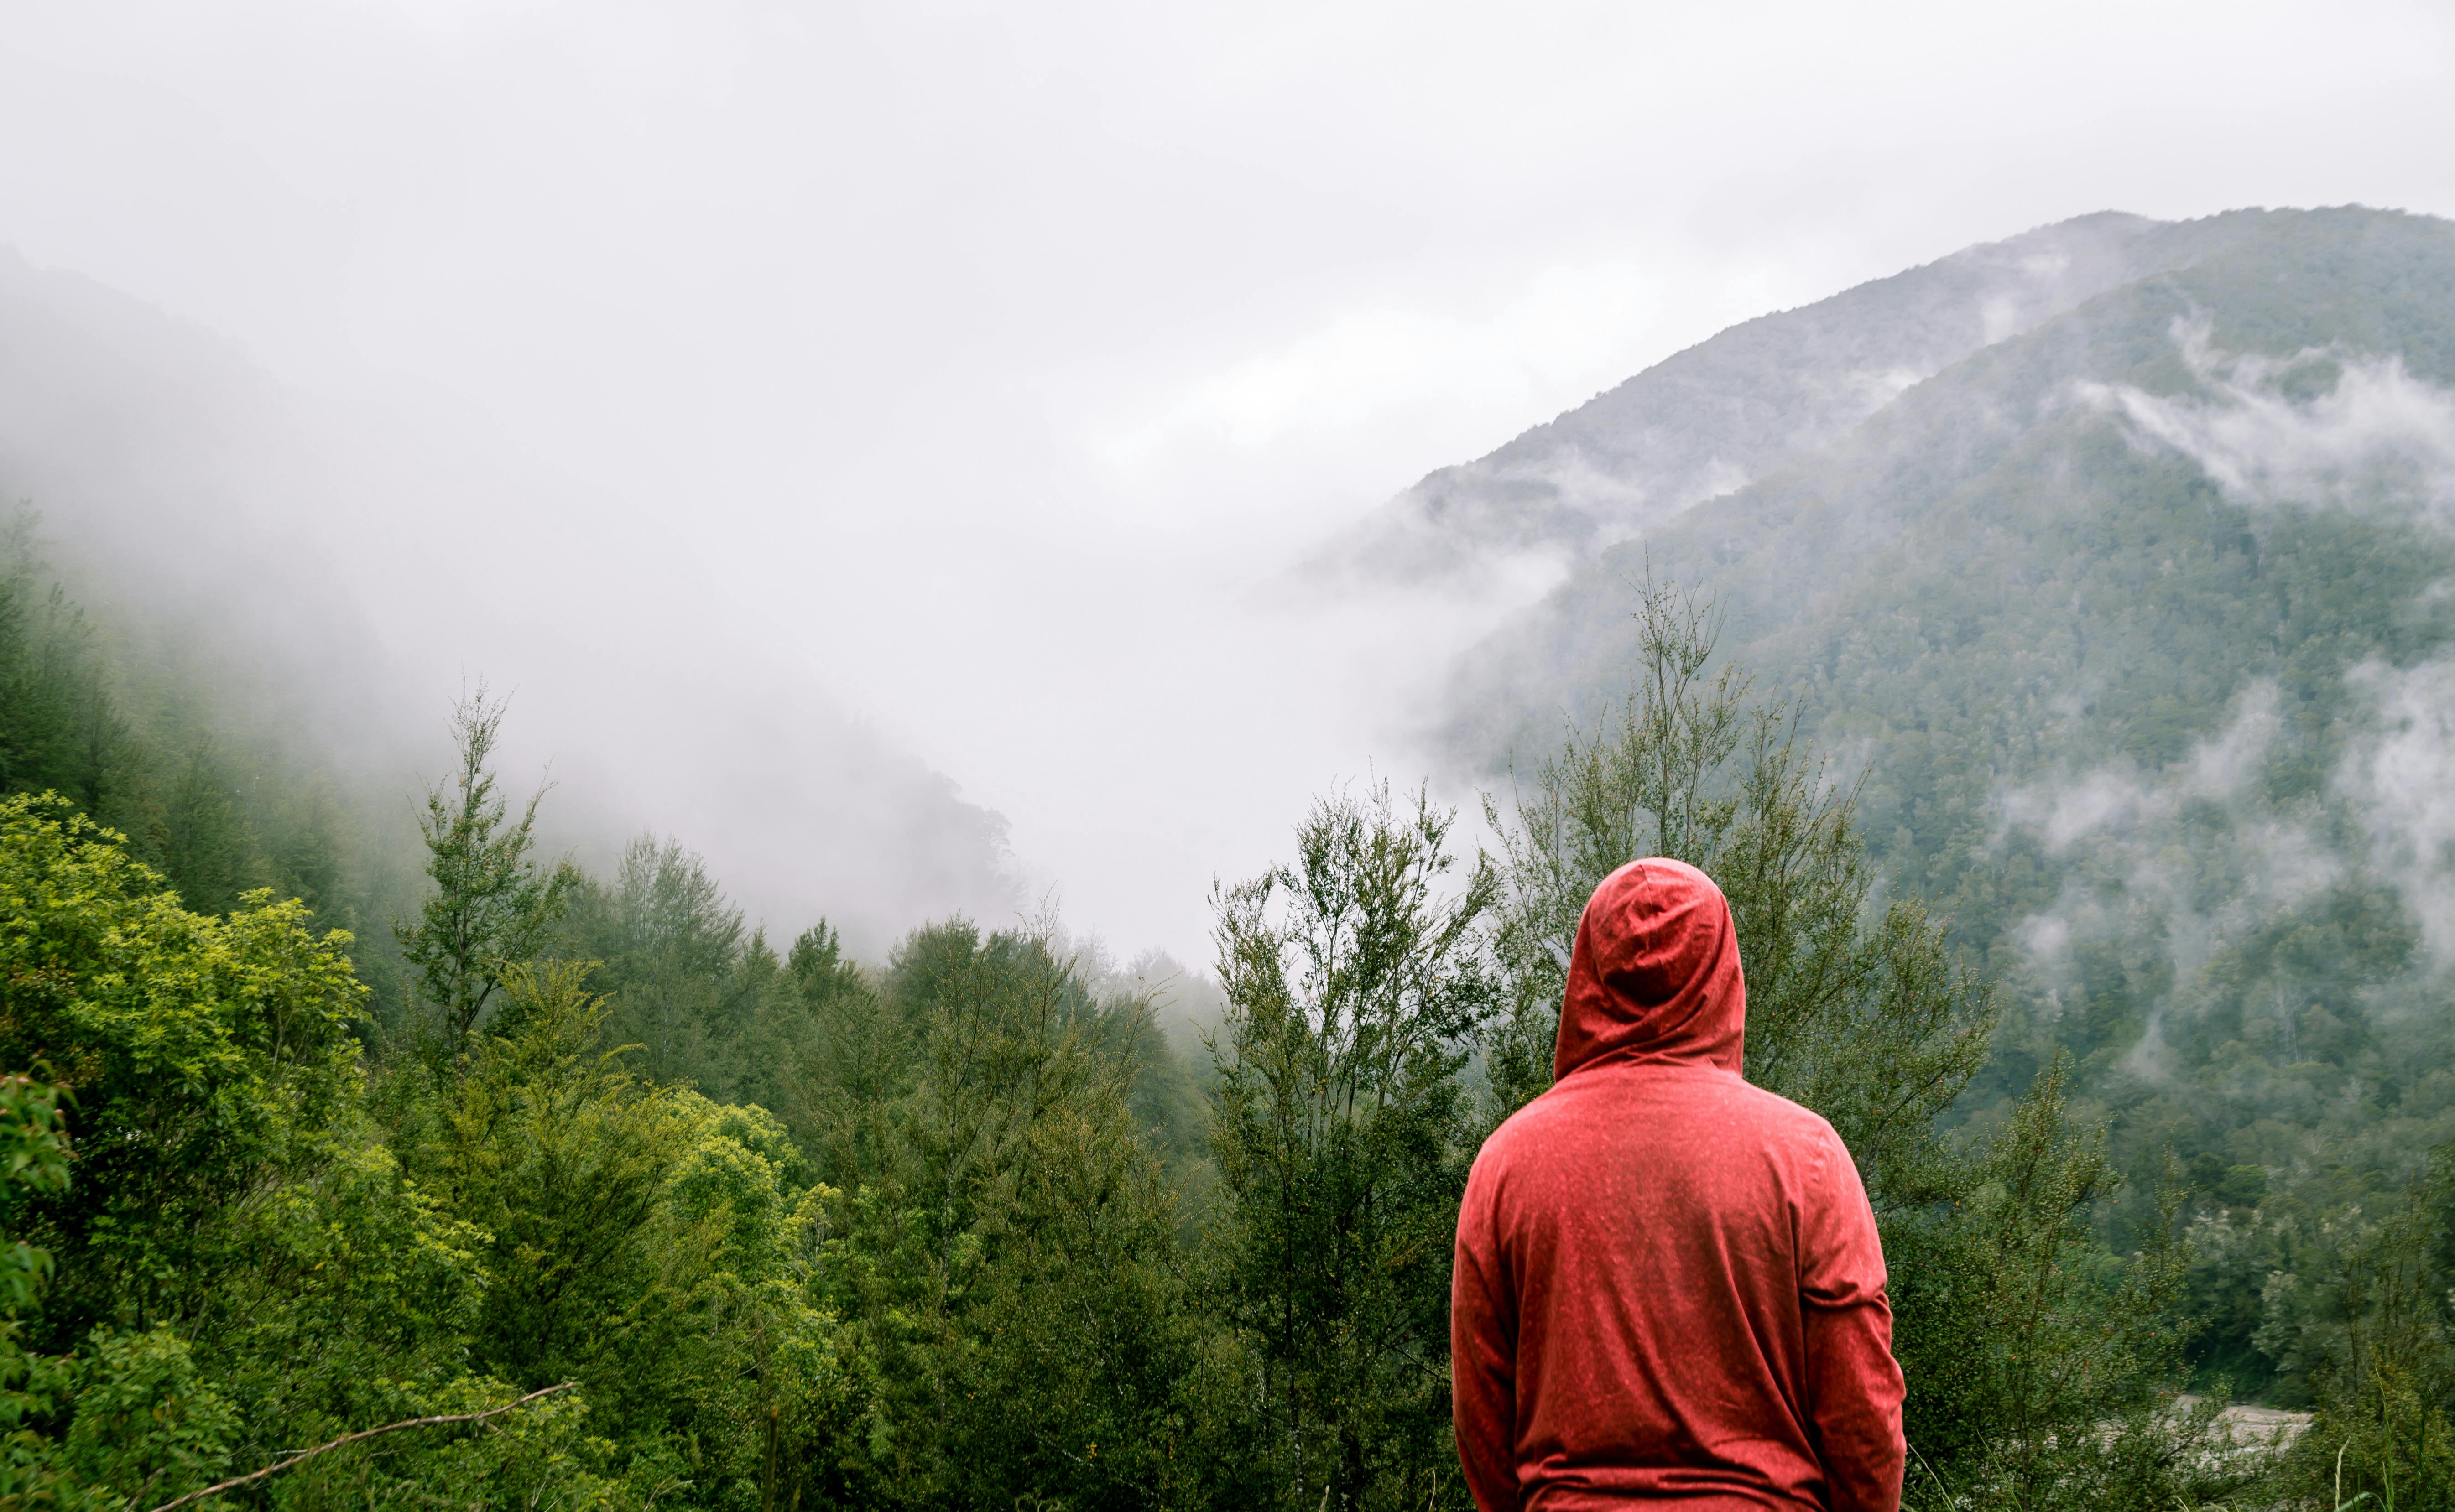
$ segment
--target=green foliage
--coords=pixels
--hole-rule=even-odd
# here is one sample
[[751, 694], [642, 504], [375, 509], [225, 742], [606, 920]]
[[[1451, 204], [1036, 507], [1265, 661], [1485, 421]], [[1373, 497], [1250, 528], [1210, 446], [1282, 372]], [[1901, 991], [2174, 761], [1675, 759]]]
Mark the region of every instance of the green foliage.
[[25, 1240], [25, 1200], [58, 1195], [68, 1187], [71, 1152], [62, 1105], [63, 1088], [27, 1074], [0, 1077], [0, 1235], [8, 1236], [8, 1248], [0, 1254], [0, 1318], [16, 1319], [30, 1310], [39, 1290], [52, 1272], [52, 1256]]
[[674, 843], [640, 837], [625, 849], [610, 887], [585, 882], [576, 891], [570, 935], [578, 956], [600, 962], [592, 980], [610, 997], [609, 1026], [619, 1041], [641, 1045], [641, 1069], [654, 1079], [724, 1089], [739, 1078], [738, 1052], [754, 999], [752, 986], [774, 972], [750, 969], [750, 937], [740, 909], [731, 907], [699, 857]]
[[[396, 1432], [327, 1453], [273, 1478], [256, 1496], [274, 1506], [301, 1509], [423, 1508], [436, 1505], [644, 1511], [670, 1483], [629, 1484], [613, 1470], [613, 1446], [586, 1432], [592, 1409], [575, 1393], [566, 1392], [488, 1419], [482, 1426], [424, 1427]], [[517, 1395], [498, 1383], [466, 1379], [404, 1401], [403, 1410], [415, 1418], [473, 1413], [507, 1406]]]
[[1509, 810], [1487, 798], [1487, 816], [1503, 848], [1498, 955], [1510, 978], [1512, 1012], [1488, 1037], [1496, 1118], [1547, 1087], [1566, 961], [1585, 898], [1608, 872], [1641, 855], [1670, 855], [1709, 871], [1730, 897], [1748, 979], [1747, 1077], [1824, 1115], [1854, 1152], [1882, 1228], [1896, 1307], [1896, 1346], [1910, 1385], [1905, 1421], [1915, 1449], [1911, 1500], [2026, 1506], [2065, 1503], [2087, 1485], [2156, 1505], [2233, 1482], [2196, 1471], [2198, 1424], [2160, 1411], [2180, 1375], [2181, 1338], [2170, 1316], [2185, 1259], [2161, 1224], [2154, 1250], [2122, 1264], [2100, 1249], [2091, 1219], [2119, 1182], [2103, 1153], [2103, 1130], [2074, 1119], [2060, 1062], [2039, 1077], [1995, 1137], [1973, 1147], [1939, 1135], [1937, 1122], [1980, 1067], [1995, 1017], [1991, 990], [1956, 963], [1940, 927], [1913, 897], [1874, 904], [1877, 877], [1856, 830], [1856, 793], [1834, 787], [1798, 736], [1796, 706], [1748, 707], [1749, 678], [1731, 665], [1711, 672], [1720, 621], [1709, 605], [1656, 584], [1639, 601], [1636, 687], [1601, 728], [1538, 766]]
[[119, 796], [131, 763], [131, 733], [111, 694], [107, 663], [95, 645], [94, 628], [56, 585], [47, 584], [35, 547], [35, 518], [21, 507], [0, 532], [0, 794], [56, 789], [72, 795], [87, 813], [98, 813]]
[[2269, 1346], [2301, 1361], [2316, 1388], [2317, 1410], [2311, 1426], [2285, 1455], [2277, 1481], [2292, 1505], [2334, 1504], [2358, 1496], [2382, 1508], [2432, 1509], [2455, 1504], [2455, 1319], [2449, 1315], [2450, 1246], [2455, 1246], [2455, 1148], [2441, 1148], [2426, 1178], [2414, 1182], [2375, 1220], [2351, 1213], [2323, 1231], [2324, 1253], [2303, 1256], [2303, 1276], [2280, 1277], [2303, 1305], [2276, 1311]]
[[11, 1506], [74, 1508], [108, 1504], [104, 1493], [84, 1485], [55, 1459], [54, 1446], [42, 1431], [71, 1398], [75, 1384], [74, 1361], [26, 1352], [20, 1319], [30, 1309], [52, 1268], [52, 1257], [23, 1239], [23, 1204], [28, 1198], [61, 1193], [68, 1186], [71, 1149], [62, 1119], [62, 1088], [23, 1075], [0, 1079], [0, 1145], [9, 1155], [0, 1167], [0, 1213], [4, 1213], [6, 1292], [0, 1295], [0, 1502]]
[[0, 1063], [52, 1066], [78, 1106], [80, 1179], [72, 1188], [28, 1197], [28, 1227], [63, 1264], [62, 1286], [43, 1314], [42, 1336], [59, 1348], [98, 1323], [142, 1330], [203, 1308], [225, 1272], [247, 1261], [248, 1232], [235, 1218], [243, 1197], [314, 1160], [302, 1131], [328, 1121], [355, 1087], [355, 1048], [345, 1033], [365, 994], [341, 954], [347, 935], [312, 936], [304, 907], [252, 894], [240, 911], [219, 919], [187, 913], [152, 872], [129, 858], [119, 837], [91, 824], [57, 796], [0, 798]]
[[1181, 1393], [1199, 1341], [1187, 1317], [1172, 1196], [1131, 1119], [1128, 1098], [1139, 1060], [1153, 1050], [1145, 1002], [1098, 999], [1045, 935], [989, 935], [958, 922], [919, 931], [898, 953], [883, 995], [840, 994], [826, 1028], [833, 1075], [813, 1091], [822, 1168], [843, 1186], [827, 1203], [828, 1232], [818, 1261], [820, 1290], [845, 1319], [847, 1344], [868, 1396], [853, 1449], [843, 1457], [847, 1497], [894, 1504], [1140, 1506], [1188, 1501], [1201, 1442], [1186, 1432]]
[[228, 1468], [238, 1429], [236, 1410], [201, 1375], [189, 1343], [165, 1326], [135, 1334], [96, 1334], [79, 1362], [72, 1418], [61, 1447], [60, 1462], [74, 1477], [91, 1486], [106, 1487], [136, 1505], [146, 1505], [166, 1488], [196, 1486], [219, 1478]]
[[2222, 1451], [2214, 1423], [2221, 1398], [2196, 1412], [2175, 1401], [2189, 1336], [2175, 1313], [2187, 1254], [2171, 1234], [2181, 1193], [2170, 1182], [2164, 1195], [2166, 1219], [2150, 1249], [2119, 1262], [2097, 1240], [2091, 1211], [2120, 1181], [2104, 1154], [2104, 1128], [2078, 1120], [2068, 1102], [2069, 1062], [2057, 1061], [2015, 1105], [2010, 1118], [1959, 1171], [1951, 1205], [1894, 1217], [1884, 1236], [1896, 1280], [1897, 1350], [1914, 1385], [1904, 1417], [1917, 1454], [1908, 1499], [1916, 1504], [1957, 1505], [1974, 1495], [1984, 1504], [2017, 1506], [2197, 1504], [2237, 1491], [2258, 1467]]
[[1420, 796], [1401, 807], [1385, 784], [1320, 803], [1297, 832], [1297, 860], [1217, 894], [1219, 975], [1228, 999], [1211, 1103], [1219, 1185], [1209, 1243], [1228, 1319], [1254, 1341], [1260, 1455], [1285, 1504], [1309, 1507], [1320, 1495], [1342, 1506], [1420, 1504], [1462, 1496], [1448, 1431], [1448, 1307], [1451, 1247], [1475, 1131], [1464, 1079], [1471, 1038], [1499, 1005], [1481, 934], [1497, 889], [1492, 873], [1478, 865], [1452, 897], [1443, 897], [1452, 819]]
[[429, 853], [427, 872], [435, 886], [415, 926], [396, 926], [405, 961], [416, 974], [421, 996], [439, 1017], [440, 1054], [457, 1060], [508, 970], [529, 961], [544, 944], [578, 875], [568, 864], [540, 869], [531, 857], [540, 788], [514, 821], [490, 765], [504, 711], [481, 687], [455, 711], [453, 725], [459, 760], [455, 776], [430, 789], [419, 827]]
[[[1, 1203], [21, 1279], [20, 1314], [55, 1256], [58, 1275], [30, 1314], [0, 1325], [0, 1417], [6, 1417], [7, 1490], [30, 1505], [166, 1500], [244, 1463], [268, 1462], [301, 1436], [419, 1415], [430, 1403], [501, 1393], [467, 1366], [497, 1285], [484, 1265], [493, 1234], [443, 1212], [375, 1136], [360, 1052], [344, 1032], [364, 994], [338, 950], [347, 937], [309, 935], [303, 906], [253, 896], [226, 918], [191, 914], [119, 842], [53, 796], [0, 799], [0, 1020], [10, 1057], [57, 1067], [58, 1087], [14, 1079], [0, 1089], [10, 1157]], [[528, 1415], [479, 1455], [447, 1454], [466, 1486], [538, 1482], [539, 1465], [586, 1449], [577, 1433], [584, 1402]], [[283, 1493], [305, 1505], [353, 1461], [343, 1453]], [[80, 1132], [71, 1165], [60, 1125], [60, 1102], [72, 1096]], [[387, 1450], [359, 1456], [352, 1496], [368, 1492]], [[418, 1468], [375, 1500], [427, 1482]]]
[[1982, 1063], [1995, 1013], [1990, 990], [1953, 962], [1941, 928], [1913, 897], [1891, 899], [1869, 928], [1864, 919], [1877, 880], [1856, 826], [1856, 794], [1829, 785], [1823, 766], [1796, 736], [1797, 710], [1778, 704], [1749, 709], [1749, 678], [1729, 665], [1706, 680], [1720, 625], [1713, 609], [1665, 584], [1648, 587], [1638, 611], [1637, 686], [1593, 735], [1572, 734], [1562, 752], [1540, 762], [1508, 811], [1487, 796], [1486, 820], [1499, 838], [1506, 885], [1495, 943], [1510, 986], [1511, 1017], [1487, 1039], [1496, 1121], [1547, 1086], [1567, 960], [1585, 900], [1609, 872], [1637, 857], [1659, 854], [1691, 862], [1716, 878], [1733, 907], [1748, 984], [1747, 1078], [1825, 1115], [1856, 1156], [1877, 1208], [1933, 1200], [1946, 1189], [1933, 1125]]
[[695, 1121], [675, 1095], [641, 1082], [614, 1057], [594, 1048], [601, 1004], [579, 990], [573, 967], [503, 968], [503, 987], [520, 1029], [516, 1038], [490, 1039], [440, 1111], [440, 1128], [418, 1151], [453, 1209], [485, 1234], [486, 1269], [493, 1278], [473, 1330], [479, 1357], [506, 1380], [530, 1388], [575, 1377], [597, 1392], [656, 1389], [672, 1357], [671, 1329], [681, 1307], [660, 1285], [669, 1260], [695, 1269], [674, 1247], [702, 1250], [714, 1238], [670, 1225], [666, 1190], [691, 1143]]

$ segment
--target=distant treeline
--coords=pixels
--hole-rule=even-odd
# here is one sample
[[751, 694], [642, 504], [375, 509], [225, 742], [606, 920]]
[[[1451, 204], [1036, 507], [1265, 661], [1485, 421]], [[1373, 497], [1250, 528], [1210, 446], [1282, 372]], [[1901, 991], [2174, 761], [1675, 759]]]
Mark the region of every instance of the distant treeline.
[[1466, 1506], [1447, 1423], [1449, 1247], [1467, 1166], [1485, 1133], [1546, 1086], [1566, 945], [1592, 885], [1633, 855], [1669, 853], [1707, 868], [1732, 897], [1750, 979], [1749, 1076], [1824, 1113], [1855, 1151], [1885, 1231], [1919, 1507], [2314, 1505], [2374, 1488], [2419, 1508], [2450, 1501], [2447, 1186], [2422, 1181], [2391, 1211], [2311, 1235], [2296, 1346], [2321, 1419], [2287, 1455], [2232, 1452], [2172, 1397], [2192, 1369], [2191, 1220], [2249, 1178], [2172, 1168], [2132, 1254], [2107, 1250], [2097, 1220], [2118, 1186], [2101, 1124], [2074, 1112], [2067, 1061], [2050, 1058], [1984, 1126], [1953, 1129], [1950, 1110], [1988, 1061], [1997, 1003], [1927, 910], [1883, 878], [1790, 710], [1713, 663], [1713, 614], [1667, 590], [1645, 597], [1630, 696], [1488, 807], [1496, 853], [1462, 855], [1449, 815], [1386, 784], [1335, 791], [1299, 819], [1285, 862], [1214, 896], [1221, 1018], [1190, 1062], [1156, 1030], [1161, 992], [1069, 949], [1056, 930], [924, 924], [879, 965], [850, 961], [824, 922], [771, 943], [679, 844], [640, 841], [603, 877], [538, 854], [535, 799], [502, 789], [490, 757], [503, 709], [473, 698], [413, 835], [285, 753], [304, 743], [223, 728], [165, 666], [113, 648], [46, 579], [17, 538], [0, 590], [0, 1497], [23, 1506], [164, 1508], [227, 1481], [219, 1504], [1026, 1508]]

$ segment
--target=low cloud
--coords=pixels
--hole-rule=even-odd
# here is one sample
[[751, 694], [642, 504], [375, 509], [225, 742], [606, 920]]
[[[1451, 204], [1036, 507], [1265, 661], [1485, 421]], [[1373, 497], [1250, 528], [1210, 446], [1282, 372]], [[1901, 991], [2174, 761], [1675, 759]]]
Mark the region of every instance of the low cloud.
[[1996, 801], [2002, 831], [2018, 828], [2037, 829], [2051, 854], [2064, 855], [2080, 842], [2107, 833], [2127, 834], [2144, 825], [2174, 818], [2183, 803], [2196, 798], [2229, 804], [2242, 798], [2283, 728], [2280, 689], [2271, 679], [2252, 683], [2238, 699], [2233, 716], [2218, 735], [2196, 745], [2183, 762], [2165, 774], [2146, 774], [2133, 764], [2111, 765], [2007, 790]]
[[2444, 530], [2455, 530], [2455, 394], [2408, 373], [2399, 356], [2357, 356], [2336, 348], [2307, 350], [2285, 359], [2221, 352], [2212, 345], [2210, 324], [2204, 316], [2175, 321], [2172, 334], [2201, 392], [2163, 397], [2129, 385], [2080, 384], [2082, 402], [2123, 417], [2136, 444], [2185, 454], [2237, 503], [2359, 509], [2409, 516]]
[[2125, 1065], [2137, 1076], [2161, 1075], [2166, 1017], [2220, 991], [2203, 968], [2333, 887], [2351, 882], [2390, 884], [2419, 929], [2424, 949], [2412, 985], [2455, 963], [2455, 657], [2401, 668], [2369, 661], [2346, 674], [2358, 734], [2345, 745], [2323, 790], [2279, 805], [2262, 778], [2293, 742], [2277, 684], [2259, 680], [2242, 692], [2225, 725], [2162, 771], [2115, 763], [2006, 789], [1997, 799], [1998, 846], [2025, 831], [2061, 869], [2063, 885], [2054, 903], [2011, 926], [2030, 989], [2051, 1016], [2076, 982], [2077, 951], [2112, 944], [2126, 961], [2164, 959], [2174, 976]]
[[[1998, 844], [2019, 829], [2035, 833], [2050, 857], [2066, 866], [2064, 888], [2052, 906], [2018, 922], [2010, 932], [2025, 952], [2035, 990], [2053, 1007], [2072, 981], [2072, 949], [2081, 942], [2122, 940], [2126, 955], [2162, 955], [2172, 962], [2178, 984], [2189, 981], [2222, 948], [2343, 879], [2348, 863], [2327, 841], [2323, 816], [2312, 807], [2280, 814], [2265, 804], [2260, 779], [2285, 731], [2278, 684], [2262, 678], [2242, 691], [2225, 726], [2162, 772], [2121, 762], [2010, 789], [1998, 797]], [[2136, 1075], [2160, 1075], [2165, 1004], [2159, 1004], [2127, 1064]], [[2185, 828], [2192, 809], [2204, 804], [2222, 812], [2225, 822], [2215, 833]]]
[[2433, 958], [2441, 964], [2455, 959], [2455, 660], [2437, 660], [2400, 670], [2373, 662], [2356, 668], [2347, 680], [2371, 695], [2378, 721], [2377, 734], [2346, 754], [2336, 774], [2336, 786], [2366, 822], [2373, 866], [2394, 880], [2417, 917]]

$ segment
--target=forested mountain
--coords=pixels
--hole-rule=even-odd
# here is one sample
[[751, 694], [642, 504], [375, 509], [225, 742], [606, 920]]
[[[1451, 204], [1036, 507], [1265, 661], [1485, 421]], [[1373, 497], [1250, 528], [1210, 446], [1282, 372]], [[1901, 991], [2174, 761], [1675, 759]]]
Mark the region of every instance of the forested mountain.
[[[1800, 711], [1856, 800], [1874, 861], [1937, 910], [2005, 995], [1995, 1057], [1961, 1103], [1981, 1123], [2060, 1046], [2080, 1056], [2080, 1091], [2112, 1118], [2118, 1159], [2135, 1178], [2112, 1233], [2136, 1239], [2166, 1150], [2195, 1174], [2203, 1364], [2294, 1401], [2307, 1391], [2304, 1292], [2334, 1260], [2319, 1235], [2379, 1213], [2455, 1119], [2455, 225], [2351, 209], [2235, 213], [2171, 228], [2094, 217], [2002, 245], [2119, 231], [2143, 276], [2108, 277], [2069, 307], [1940, 365], [1849, 430], [1764, 467], [1755, 481], [1583, 557], [1565, 585], [1474, 652], [1455, 675], [1441, 724], [1448, 748], [1486, 774], [1527, 763], [1630, 692], [1639, 586], [1650, 578], [1704, 591], [1725, 615], [1720, 650]], [[1888, 340], [1876, 292], [1955, 267], [1954, 259], [1755, 327], [1819, 316], [1835, 347]], [[1741, 404], [1673, 449], [1674, 458], [1748, 446], [1756, 431]], [[1672, 384], [1717, 346], [1709, 342], [1628, 385]]]
[[1314, 571], [1397, 581], [1430, 581], [1488, 570], [1496, 556], [1534, 554], [1572, 558], [1606, 547], [1833, 444], [1904, 392], [1988, 346], [2030, 330], [2109, 290], [2196, 262], [2251, 231], [2242, 216], [2174, 225], [2109, 212], [2046, 227], [1853, 289], [1816, 304], [1746, 321], [1660, 363], [1480, 459], [1434, 472], [1340, 538], [1314, 560]]

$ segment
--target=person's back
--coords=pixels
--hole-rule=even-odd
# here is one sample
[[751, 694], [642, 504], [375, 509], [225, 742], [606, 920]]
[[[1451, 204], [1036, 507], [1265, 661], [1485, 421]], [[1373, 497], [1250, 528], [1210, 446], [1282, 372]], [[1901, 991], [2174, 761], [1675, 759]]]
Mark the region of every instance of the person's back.
[[1487, 1140], [1471, 1175], [1458, 1232], [1452, 1311], [1455, 1426], [1469, 1482], [1485, 1512], [1598, 1507], [1663, 1498], [1695, 1507], [1896, 1509], [1902, 1479], [1901, 1375], [1891, 1355], [1884, 1270], [1872, 1215], [1849, 1155], [1823, 1119], [1739, 1079], [1745, 997], [1727, 903], [1708, 877], [1680, 862], [1649, 859], [1613, 873], [1589, 902], [1570, 966], [1552, 1086]]

